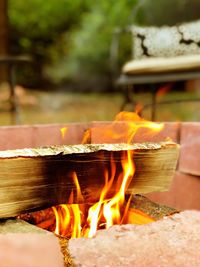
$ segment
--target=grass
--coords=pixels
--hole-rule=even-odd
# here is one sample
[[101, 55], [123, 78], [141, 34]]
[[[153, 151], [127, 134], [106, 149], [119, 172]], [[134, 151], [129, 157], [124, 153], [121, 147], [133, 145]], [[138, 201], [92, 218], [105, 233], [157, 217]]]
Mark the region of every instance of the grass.
[[[18, 98], [20, 103], [19, 108], [19, 116], [21, 124], [36, 124], [59, 123], [75, 122], [101, 121], [108, 121], [113, 120], [116, 114], [120, 111], [120, 107], [123, 101], [123, 95], [119, 93], [106, 94], [90, 93], [67, 93], [55, 92], [49, 93], [40, 91], [24, 90], [23, 88], [19, 89]], [[200, 121], [200, 101], [198, 102], [191, 102], [159, 106], [157, 111], [156, 120], [159, 121]], [[172, 92], [159, 99], [157, 101], [180, 99], [197, 98], [197, 93], [191, 92]], [[0, 125], [11, 125], [11, 115], [7, 112], [0, 112]], [[143, 103], [149, 103], [151, 99], [151, 94], [136, 94], [136, 101]], [[150, 120], [151, 114], [151, 109], [149, 108], [143, 112], [143, 117]], [[127, 109], [133, 111], [133, 106], [127, 106]], [[0, 96], [0, 102], [2, 99], [1, 94]]]

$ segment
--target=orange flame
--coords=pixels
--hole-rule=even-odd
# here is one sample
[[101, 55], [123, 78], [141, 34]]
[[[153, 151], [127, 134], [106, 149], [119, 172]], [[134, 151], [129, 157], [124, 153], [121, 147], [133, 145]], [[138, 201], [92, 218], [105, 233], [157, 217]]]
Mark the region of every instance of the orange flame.
[[[105, 184], [102, 190], [99, 201], [93, 205], [89, 208], [88, 213], [87, 220], [81, 217], [81, 213], [80, 205], [76, 204], [66, 205], [59, 205], [57, 208], [53, 207], [56, 219], [56, 226], [55, 233], [58, 234], [65, 235], [70, 233], [70, 237], [81, 237], [79, 236], [91, 237], [95, 235], [97, 230], [101, 227], [102, 223], [107, 230], [110, 227], [114, 224], [121, 224], [126, 213], [128, 209], [126, 206], [124, 214], [122, 211], [125, 196], [125, 192], [134, 174], [135, 169], [132, 157], [133, 151], [127, 151], [127, 155], [123, 156], [122, 165], [123, 171], [120, 178], [121, 182], [120, 186], [115, 195], [111, 198], [106, 198], [110, 188], [113, 184], [116, 170], [116, 166], [113, 161], [111, 174], [111, 178], [108, 180], [108, 172], [105, 172]], [[73, 173], [74, 182], [76, 186], [77, 192], [77, 197], [82, 200], [82, 196], [79, 183], [77, 177], [75, 173]], [[71, 194], [69, 201], [73, 201], [73, 194]], [[129, 202], [127, 205], [129, 206]]]
[[84, 200], [81, 192], [81, 188], [79, 184], [79, 182], [77, 176], [75, 172], [73, 172], [73, 180], [76, 188], [77, 194], [77, 199], [79, 203], [82, 202], [84, 201], [82, 200]]
[[167, 84], [166, 84], [158, 89], [157, 94], [156, 92], [156, 97], [161, 97], [168, 93], [171, 89], [173, 85], [173, 83], [169, 83]]
[[77, 237], [75, 238], [81, 237], [81, 229], [82, 231], [81, 225], [81, 221], [82, 221], [81, 217], [82, 213], [80, 208], [78, 204], [74, 204], [68, 205], [63, 204], [56, 207], [52, 207], [53, 210], [55, 215], [56, 221], [56, 227], [54, 231], [56, 235], [68, 236], [73, 238]]
[[63, 127], [60, 129], [61, 137], [62, 135], [62, 139], [63, 141], [65, 137], [68, 129], [67, 127]]
[[139, 102], [138, 102], [135, 107], [135, 113], [139, 115], [140, 115], [144, 107], [144, 104]]
[[91, 135], [91, 129], [87, 129], [84, 134], [82, 141], [82, 144], [86, 144], [90, 143], [91, 139], [90, 141]]
[[[133, 222], [138, 223], [142, 222], [147, 223], [155, 221], [147, 215], [132, 209], [130, 213], [129, 210], [131, 199], [127, 202], [126, 206], [124, 206], [126, 191], [135, 173], [135, 167], [133, 159], [133, 151], [126, 151], [122, 153], [121, 162], [122, 170], [116, 181], [116, 163], [111, 155], [111, 170], [105, 169], [104, 177], [105, 179], [105, 184], [101, 192], [98, 202], [86, 209], [86, 205], [80, 204], [81, 205], [76, 204], [60, 205], [56, 207], [52, 207], [56, 218], [56, 224], [55, 233], [62, 235], [69, 235], [72, 237], [78, 237], [82, 236], [87, 237], [93, 237], [98, 229], [104, 228], [108, 228], [115, 224], [119, 224]], [[143, 128], [149, 129], [153, 132], [158, 132], [163, 128], [163, 124], [156, 123], [147, 121], [139, 117], [138, 113], [122, 112], [116, 116], [116, 122], [123, 122], [124, 127], [118, 126], [114, 123], [104, 126], [106, 127], [93, 128], [87, 131], [83, 139], [83, 144], [90, 139], [93, 131], [101, 137], [101, 142], [109, 142], [111, 137], [114, 140], [122, 140], [131, 143], [138, 129]], [[75, 172], [71, 175], [76, 189], [76, 194], [78, 201], [83, 203], [84, 201], [78, 179], [78, 178]], [[108, 192], [115, 187], [116, 190], [114, 196], [110, 197]], [[73, 203], [74, 191], [72, 191], [68, 203]]]
[[133, 143], [135, 135], [138, 131], [138, 130], [143, 128], [144, 129], [148, 130], [148, 135], [150, 135], [155, 134], [159, 132], [163, 129], [163, 123], [159, 123], [151, 122], [141, 118], [137, 113], [131, 112], [127, 112], [123, 111], [118, 114], [117, 115], [114, 122], [107, 124], [100, 124], [95, 127], [92, 127], [89, 132], [88, 130], [84, 135], [82, 143], [87, 143], [86, 140], [88, 140], [88, 136], [90, 135], [90, 140], [91, 138], [92, 142], [99, 143], [118, 143], [122, 142], [127, 143]]

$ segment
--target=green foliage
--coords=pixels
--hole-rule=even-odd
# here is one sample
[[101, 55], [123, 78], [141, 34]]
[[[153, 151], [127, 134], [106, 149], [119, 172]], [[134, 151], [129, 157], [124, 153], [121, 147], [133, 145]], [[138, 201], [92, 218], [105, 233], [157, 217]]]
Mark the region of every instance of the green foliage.
[[31, 79], [34, 80], [34, 75], [37, 82], [44, 78], [43, 71], [44, 65], [52, 61], [48, 52], [48, 48], [56, 43], [62, 33], [69, 31], [81, 21], [81, 14], [87, 7], [87, 1], [75, 0], [50, 0], [46, 1], [40, 0], [9, 0], [8, 12], [11, 31], [12, 52], [17, 53], [28, 53], [32, 55], [37, 62], [37, 66], [29, 70]]
[[[47, 80], [57, 84], [64, 82], [72, 82], [78, 84], [79, 87], [97, 88], [98, 86], [107, 88], [111, 85], [110, 50], [113, 32], [116, 27], [123, 27], [134, 22], [140, 23], [153, 24], [174, 23], [184, 19], [191, 19], [198, 15], [199, 0], [161, 0], [157, 1], [153, 0], [103, 0], [99, 1], [89, 0], [19, 0], [9, 0], [9, 16], [11, 31], [12, 51], [16, 53], [30, 53], [36, 60], [36, 65], [32, 69], [28, 70], [26, 78], [32, 82], [46, 78]], [[121, 43], [122, 48], [121, 51], [129, 51], [130, 36], [126, 36]]]
[[[19, 53], [31, 53], [37, 61], [38, 67], [34, 69], [35, 76], [44, 76], [53, 82], [59, 83], [66, 80], [83, 80], [85, 81], [94, 79], [107, 80], [110, 74], [109, 57], [109, 53], [112, 35], [114, 28], [118, 26], [123, 26], [130, 22], [131, 13], [135, 4], [139, 0], [132, 0], [126, 1], [120, 0], [116, 1], [112, 0], [109, 1], [105, 0], [98, 1], [88, 0], [83, 1], [81, 0], [50, 0], [46, 1], [40, 0], [9, 0], [9, 16], [12, 34], [13, 51]], [[32, 81], [34, 75], [30, 75]]]
[[[54, 72], [54, 76], [58, 81], [61, 79], [67, 79], [72, 78], [85, 83], [93, 81], [96, 87], [99, 82], [104, 86], [104, 84], [110, 76], [110, 49], [113, 32], [116, 27], [124, 27], [132, 21], [131, 14], [134, 7], [137, 1], [136, 0], [128, 1], [117, 1], [111, 0], [109, 1], [105, 0], [97, 2], [91, 1], [88, 11], [84, 15], [79, 26], [69, 33], [64, 34], [64, 39], [67, 40], [69, 53], [65, 53], [62, 58], [58, 57], [54, 57], [53, 68], [51, 66], [47, 68], [47, 71], [51, 77]], [[55, 68], [57, 71], [53, 72]]]
[[58, 0], [50, 0], [46, 1], [40, 0], [9, 0], [9, 14], [11, 26], [12, 26], [20, 33], [29, 38], [45, 38], [49, 39], [51, 36], [55, 36], [61, 31], [66, 30], [73, 24], [77, 23], [79, 19], [79, 12], [84, 8], [85, 4], [82, 3], [85, 1], [77, 0]]

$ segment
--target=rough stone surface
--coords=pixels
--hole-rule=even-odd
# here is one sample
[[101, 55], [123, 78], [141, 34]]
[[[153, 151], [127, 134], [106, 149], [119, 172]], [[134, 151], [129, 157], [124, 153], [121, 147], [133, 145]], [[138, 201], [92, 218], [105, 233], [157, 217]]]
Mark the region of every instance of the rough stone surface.
[[177, 171], [174, 177], [171, 185], [169, 191], [165, 192], [155, 192], [147, 194], [146, 195], [149, 199], [160, 204], [163, 204], [174, 208], [180, 210], [186, 210], [191, 209], [200, 210], [200, 177], [198, 176], [181, 173], [181, 172]]
[[[126, 134], [125, 134], [130, 126], [127, 122], [115, 122], [114, 124], [111, 122], [94, 122], [92, 123], [91, 134], [91, 142], [94, 143], [112, 143], [127, 142], [127, 138]], [[138, 143], [136, 142], [158, 142], [163, 141], [169, 138], [173, 141], [179, 143], [179, 139], [180, 123], [176, 122], [170, 123], [172, 122], [165, 122], [162, 131], [158, 132], [153, 131], [147, 128], [142, 128], [138, 129], [133, 138], [132, 142]], [[112, 130], [115, 134], [111, 135], [110, 129], [113, 129]]]
[[[35, 125], [33, 129], [33, 137], [34, 147], [46, 146], [53, 145], [59, 145], [68, 144], [66, 145], [80, 144], [82, 141], [84, 134], [85, 130], [90, 127], [88, 123], [72, 123], [68, 124], [59, 124], [39, 125]], [[62, 136], [61, 132], [61, 128], [66, 128], [66, 133]]]
[[63, 257], [61, 253], [61, 249], [59, 245], [59, 241], [52, 233], [48, 232], [21, 220], [16, 220], [11, 220], [0, 221], [0, 266], [3, 267], [63, 267]]
[[199, 154], [200, 148], [200, 124], [199, 122], [195, 122], [191, 123], [192, 122], [188, 122], [186, 123], [182, 123], [181, 128], [181, 143], [180, 141], [181, 146], [181, 150], [179, 162], [179, 170], [182, 172], [198, 176], [200, 176], [200, 152]]
[[[0, 150], [17, 149], [26, 148], [30, 148], [44, 146], [56, 145], [69, 144], [81, 144], [84, 134], [87, 129], [91, 127], [89, 123], [70, 123], [68, 124], [48, 124], [34, 125], [8, 126], [4, 126], [0, 127]], [[60, 130], [63, 126], [67, 128], [66, 133], [64, 137], [62, 137]]]
[[115, 226], [107, 230], [103, 230], [98, 232], [95, 238], [89, 239], [84, 238], [78, 239], [71, 239], [69, 242], [69, 250], [73, 259], [75, 266], [100, 267], [104, 266], [109, 267], [127, 266], [134, 267], [153, 267], [158, 266], [163, 267], [167, 267], [171, 266], [176, 267], [196, 267], [200, 266], [200, 254], [199, 250], [200, 242], [200, 212], [196, 211], [185, 211], [183, 212], [153, 223], [146, 225], [139, 226], [129, 225]]
[[4, 126], [0, 127], [0, 150], [15, 149], [28, 147], [32, 147], [33, 145], [33, 139], [32, 130], [32, 126]]
[[0, 234], [0, 266], [3, 267], [63, 267], [63, 260], [58, 241], [55, 236], [47, 234], [25, 233], [11, 233], [7, 234]]
[[18, 219], [11, 219], [9, 220], [1, 220], [0, 223], [0, 234], [13, 233], [39, 233], [48, 234], [50, 233], [46, 231], [33, 225], [26, 222], [22, 220]]

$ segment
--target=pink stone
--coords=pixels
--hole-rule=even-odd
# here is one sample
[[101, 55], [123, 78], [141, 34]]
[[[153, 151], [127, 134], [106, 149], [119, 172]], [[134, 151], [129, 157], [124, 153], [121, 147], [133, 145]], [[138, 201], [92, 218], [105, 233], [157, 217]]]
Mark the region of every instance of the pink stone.
[[[112, 143], [127, 142], [127, 138], [125, 138], [128, 127], [128, 123], [126, 122], [94, 122], [92, 123], [91, 136], [91, 142], [94, 143]], [[164, 127], [161, 131], [157, 132], [151, 130], [147, 128], [141, 128], [137, 130], [132, 140], [132, 142], [136, 143], [139, 142], [156, 142], [165, 141], [167, 137], [168, 138], [175, 142], [179, 142], [179, 137], [180, 123], [174, 123], [166, 122], [165, 124], [164, 122]], [[110, 133], [109, 135], [105, 135], [106, 131], [106, 128], [112, 125], [112, 129], [115, 134], [116, 132], [115, 136]]]
[[179, 170], [182, 172], [200, 176], [200, 123], [196, 122], [190, 122], [186, 123], [182, 123], [181, 132], [181, 143], [180, 141], [181, 147], [181, 151], [179, 163]]
[[2, 126], [4, 127], [0, 127], [0, 150], [14, 149], [27, 148], [33, 147], [33, 130], [32, 126]]
[[[0, 150], [17, 149], [36, 147], [45, 146], [57, 145], [61, 145], [68, 144], [66, 145], [79, 144], [82, 142], [85, 131], [90, 127], [90, 123], [71, 123], [69, 124], [48, 124], [38, 125], [8, 126], [4, 126], [0, 127]], [[62, 137], [60, 129], [64, 127], [68, 128], [64, 137]]]
[[50, 234], [44, 234], [22, 233], [10, 233], [8, 234], [0, 234], [0, 266], [3, 267], [63, 267], [63, 260], [58, 241], [56, 237]]
[[168, 192], [157, 192], [146, 194], [147, 197], [153, 201], [162, 204], [173, 207], [179, 210], [194, 209], [200, 210], [200, 192], [199, 194], [200, 186], [200, 177], [182, 173], [177, 171], [173, 179], [173, 181]]
[[141, 226], [137, 225], [124, 225], [111, 227], [109, 230], [98, 231], [96, 237], [89, 239], [86, 238], [74, 239], [69, 240], [69, 250], [76, 267], [77, 266], [98, 267], [106, 266], [107, 267], [119, 267], [123, 266], [132, 267], [153, 267], [157, 266], [168, 267], [196, 267], [200, 266], [200, 254], [199, 250], [200, 242], [200, 212], [194, 211], [187, 211], [174, 215], [156, 222]]

